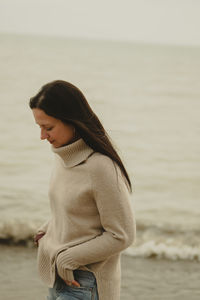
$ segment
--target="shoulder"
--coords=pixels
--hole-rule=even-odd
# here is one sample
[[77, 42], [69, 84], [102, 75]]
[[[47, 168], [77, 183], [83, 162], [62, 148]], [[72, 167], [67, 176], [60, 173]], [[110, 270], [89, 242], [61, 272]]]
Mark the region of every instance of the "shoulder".
[[87, 169], [91, 179], [92, 186], [96, 189], [102, 189], [107, 191], [111, 191], [115, 193], [120, 190], [124, 193], [125, 192], [127, 192], [127, 186], [125, 178], [121, 171], [121, 170], [117, 163], [107, 156], [98, 152], [94, 152], [89, 158], [87, 162]]
[[88, 167], [91, 171], [102, 172], [108, 171], [110, 170], [114, 170], [117, 165], [111, 158], [106, 155], [103, 154], [98, 152], [94, 152], [93, 155], [90, 156], [88, 160]]
[[87, 162], [87, 164], [88, 170], [92, 177], [95, 178], [100, 178], [104, 181], [109, 179], [110, 182], [113, 178], [114, 179], [116, 180], [118, 176], [122, 177], [122, 174], [120, 169], [117, 163], [109, 157], [108, 156], [98, 152], [94, 152], [93, 155], [90, 156]]

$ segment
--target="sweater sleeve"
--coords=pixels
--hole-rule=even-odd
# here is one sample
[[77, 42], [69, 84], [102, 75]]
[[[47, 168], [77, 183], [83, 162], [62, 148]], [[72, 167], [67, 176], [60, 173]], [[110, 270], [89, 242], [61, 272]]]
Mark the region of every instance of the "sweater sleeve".
[[58, 256], [57, 264], [65, 268], [73, 270], [81, 265], [85, 265], [101, 261], [123, 250], [129, 246], [134, 242], [136, 230], [134, 215], [129, 192], [124, 179], [118, 166], [108, 157], [104, 156], [104, 160], [100, 160], [98, 165], [91, 169], [90, 172], [92, 186], [94, 198], [98, 209], [102, 226], [103, 232], [102, 234], [87, 242], [69, 248]]

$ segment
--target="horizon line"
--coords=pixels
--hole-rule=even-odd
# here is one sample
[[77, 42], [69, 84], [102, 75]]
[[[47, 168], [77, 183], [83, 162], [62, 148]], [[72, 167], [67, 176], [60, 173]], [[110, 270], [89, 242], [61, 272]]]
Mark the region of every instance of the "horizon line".
[[158, 46], [174, 47], [195, 48], [199, 48], [200, 44], [191, 44], [181, 43], [165, 42], [151, 41], [137, 40], [125, 38], [114, 38], [106, 37], [86, 36], [78, 36], [80, 35], [75, 36], [60, 34], [42, 33], [38, 33], [30, 32], [32, 33], [25, 32], [5, 31], [1, 31], [0, 29], [0, 35], [13, 35], [18, 36], [33, 37], [37, 37], [52, 38], [52, 39], [56, 38], [60, 39], [77, 40], [100, 42], [111, 42], [118, 43], [133, 44], [137, 45]]

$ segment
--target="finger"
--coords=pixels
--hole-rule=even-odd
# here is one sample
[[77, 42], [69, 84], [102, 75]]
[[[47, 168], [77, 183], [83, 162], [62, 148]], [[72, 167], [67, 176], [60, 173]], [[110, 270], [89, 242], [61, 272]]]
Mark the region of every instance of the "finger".
[[77, 281], [73, 280], [72, 283], [74, 286], [80, 287], [80, 285]]

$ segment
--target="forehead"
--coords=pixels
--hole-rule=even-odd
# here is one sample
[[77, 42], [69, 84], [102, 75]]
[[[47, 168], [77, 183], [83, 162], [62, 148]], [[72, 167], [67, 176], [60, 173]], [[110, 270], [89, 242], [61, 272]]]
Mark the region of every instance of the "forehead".
[[38, 125], [43, 126], [51, 124], [53, 124], [58, 120], [46, 114], [43, 110], [35, 108], [33, 109], [32, 109], [35, 120]]

